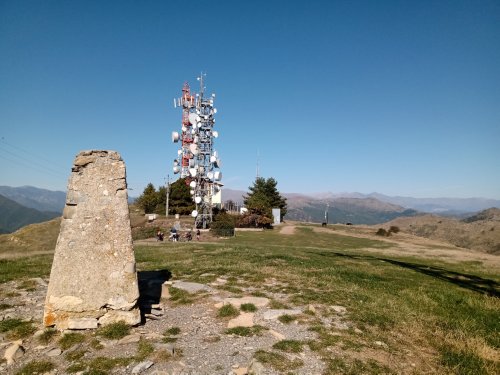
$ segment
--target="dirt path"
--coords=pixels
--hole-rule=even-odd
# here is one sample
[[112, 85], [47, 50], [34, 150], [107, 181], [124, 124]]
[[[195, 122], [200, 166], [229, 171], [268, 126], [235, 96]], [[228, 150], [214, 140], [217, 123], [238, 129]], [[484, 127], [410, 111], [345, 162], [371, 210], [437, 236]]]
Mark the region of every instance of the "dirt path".
[[293, 235], [295, 233], [295, 229], [296, 227], [292, 225], [284, 225], [280, 230], [280, 234], [289, 235]]

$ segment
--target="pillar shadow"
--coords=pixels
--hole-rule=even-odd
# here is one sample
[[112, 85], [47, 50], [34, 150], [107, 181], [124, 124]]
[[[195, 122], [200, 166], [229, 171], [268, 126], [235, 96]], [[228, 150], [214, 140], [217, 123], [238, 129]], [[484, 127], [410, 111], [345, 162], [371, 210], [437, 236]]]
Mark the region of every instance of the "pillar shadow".
[[143, 323], [145, 320], [145, 314], [151, 314], [152, 305], [160, 303], [161, 298], [162, 288], [162, 284], [170, 279], [172, 275], [170, 271], [166, 269], [161, 270], [147, 271], [139, 271], [137, 274], [138, 278], [139, 294], [138, 304], [141, 312], [141, 319]]
[[451, 271], [441, 267], [437, 267], [402, 261], [366, 255], [352, 255], [335, 252], [321, 252], [316, 254], [327, 257], [344, 257], [352, 259], [375, 261], [380, 261], [388, 263], [433, 277], [456, 285], [469, 290], [495, 297], [500, 297], [500, 283], [490, 279], [486, 279], [475, 275]]

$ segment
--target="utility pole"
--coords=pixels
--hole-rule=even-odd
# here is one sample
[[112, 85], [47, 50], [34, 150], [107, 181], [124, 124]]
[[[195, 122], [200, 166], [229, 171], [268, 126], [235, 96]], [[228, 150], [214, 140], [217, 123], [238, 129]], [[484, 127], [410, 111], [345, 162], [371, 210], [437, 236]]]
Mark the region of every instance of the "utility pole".
[[169, 184], [169, 175], [167, 175], [166, 193], [166, 217], [168, 217], [169, 211]]

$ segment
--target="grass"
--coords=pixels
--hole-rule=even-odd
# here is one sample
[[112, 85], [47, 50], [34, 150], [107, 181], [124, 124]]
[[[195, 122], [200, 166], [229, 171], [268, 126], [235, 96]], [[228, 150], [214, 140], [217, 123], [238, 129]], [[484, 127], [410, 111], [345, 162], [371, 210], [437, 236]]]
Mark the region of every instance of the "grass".
[[299, 353], [302, 351], [303, 343], [299, 341], [295, 340], [281, 340], [273, 345], [273, 348], [279, 350], [286, 352], [293, 353]]
[[258, 350], [255, 354], [254, 357], [260, 362], [268, 365], [279, 371], [286, 371], [296, 369], [302, 366], [303, 362], [298, 359], [290, 360], [283, 355], [275, 352], [266, 351], [262, 350]]
[[56, 334], [57, 334], [57, 330], [52, 328], [46, 328], [40, 336], [38, 336], [38, 340], [41, 344], [46, 345], [50, 343], [53, 339]]
[[278, 319], [281, 323], [288, 324], [296, 320], [297, 318], [297, 317], [292, 315], [286, 314], [279, 316]]
[[17, 339], [24, 338], [30, 335], [36, 330], [31, 321], [24, 321], [20, 319], [16, 318], [8, 318], [0, 322], [0, 333], [6, 333], [7, 338], [12, 339]]
[[149, 342], [143, 339], [141, 339], [138, 344], [138, 347], [137, 352], [135, 357], [137, 361], [142, 361], [145, 359], [154, 352], [154, 345]]
[[[340, 319], [363, 331], [362, 336], [348, 330], [337, 332], [334, 327], [328, 328], [312, 315], [307, 325], [318, 335], [315, 339], [306, 343], [327, 365], [326, 373], [398, 373], [398, 368], [391, 364], [387, 366], [362, 356], [355, 357], [356, 352], [365, 348], [382, 353], [390, 352], [393, 362], [404, 362], [408, 355], [417, 357], [430, 366], [435, 373], [480, 374], [498, 374], [498, 351], [500, 347], [500, 298], [487, 295], [484, 291], [499, 291], [500, 269], [477, 262], [460, 262], [448, 263], [442, 260], [404, 256], [404, 243], [399, 256], [383, 252], [392, 245], [381, 239], [358, 238], [340, 235], [333, 230], [317, 233], [311, 231], [313, 226], [297, 227], [295, 234], [287, 236], [280, 235], [278, 231], [240, 232], [237, 236], [220, 243], [165, 243], [153, 246], [135, 246], [137, 266], [140, 271], [167, 269], [178, 279], [192, 280], [206, 274], [227, 278], [230, 287], [252, 287], [252, 295], [272, 297], [270, 308], [314, 305], [318, 309], [316, 315], [322, 319]], [[0, 283], [12, 280], [49, 276], [51, 255], [35, 255], [0, 261]], [[272, 350], [255, 353], [265, 363], [290, 361], [285, 355]], [[174, 303], [192, 303], [198, 296], [170, 288]], [[341, 316], [327, 307], [335, 305], [345, 306], [347, 312]], [[331, 348], [342, 351], [342, 361], [331, 357]], [[386, 342], [388, 347], [373, 346], [374, 341]], [[293, 371], [292, 367], [285, 367], [283, 371]], [[416, 373], [425, 371], [417, 366]]]
[[262, 332], [261, 331], [265, 329], [263, 326], [256, 325], [252, 327], [247, 327], [239, 326], [227, 329], [225, 332], [227, 334], [231, 334], [239, 336], [246, 337], [257, 335], [258, 335]]
[[105, 338], [115, 340], [121, 339], [129, 334], [131, 329], [129, 325], [122, 321], [118, 321], [120, 322], [115, 322], [100, 328], [96, 331], [96, 334]]
[[239, 310], [234, 307], [233, 305], [229, 304], [224, 304], [218, 311], [217, 316], [221, 318], [235, 317], [239, 315], [240, 314]]
[[241, 311], [246, 312], [255, 312], [257, 311], [257, 307], [254, 304], [250, 303], [243, 303], [245, 304], [241, 304], [240, 309]]
[[84, 342], [86, 338], [84, 334], [75, 332], [68, 332], [70, 333], [65, 333], [58, 341], [59, 345], [62, 350], [66, 350], [77, 344]]
[[27, 364], [21, 368], [17, 373], [16, 371], [16, 375], [24, 375], [43, 374], [52, 371], [55, 367], [55, 366], [52, 362], [45, 360], [41, 360], [43, 361], [32, 361]]

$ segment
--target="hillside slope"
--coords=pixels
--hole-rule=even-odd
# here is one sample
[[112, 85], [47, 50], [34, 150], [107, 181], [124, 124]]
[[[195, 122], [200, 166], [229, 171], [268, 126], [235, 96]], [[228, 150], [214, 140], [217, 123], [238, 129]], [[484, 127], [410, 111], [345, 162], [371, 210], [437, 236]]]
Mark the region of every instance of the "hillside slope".
[[418, 236], [448, 242], [456, 246], [471, 249], [479, 250], [493, 254], [500, 254], [500, 220], [496, 219], [491, 219], [491, 210], [486, 210], [464, 221], [432, 215], [424, 215], [406, 218], [398, 218], [383, 225], [387, 228], [392, 225], [397, 226], [404, 232], [410, 233]]
[[326, 200], [313, 200], [302, 198], [288, 200], [288, 212], [284, 220], [289, 220], [313, 222], [323, 222], [327, 205], [328, 205], [328, 222], [333, 223], [372, 224], [382, 223], [401, 216], [414, 216], [419, 213], [414, 210], [404, 208], [400, 206], [382, 202], [373, 198], [341, 198]]
[[21, 205], [26, 207], [35, 209], [43, 212], [45, 211], [62, 213], [65, 203], [66, 193], [59, 191], [53, 191], [30, 186], [15, 187], [5, 186], [0, 186], [0, 194], [9, 199], [16, 202]]
[[23, 206], [16, 202], [1, 195], [0, 196], [0, 233], [10, 233], [26, 225], [46, 221], [54, 218], [60, 216], [60, 213], [56, 212], [42, 212], [35, 209]]

